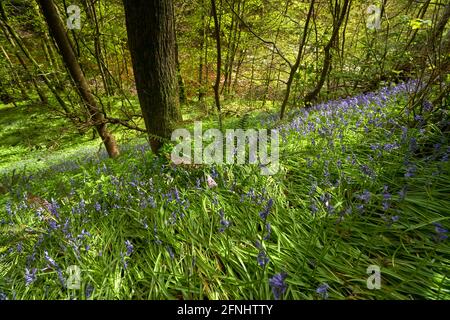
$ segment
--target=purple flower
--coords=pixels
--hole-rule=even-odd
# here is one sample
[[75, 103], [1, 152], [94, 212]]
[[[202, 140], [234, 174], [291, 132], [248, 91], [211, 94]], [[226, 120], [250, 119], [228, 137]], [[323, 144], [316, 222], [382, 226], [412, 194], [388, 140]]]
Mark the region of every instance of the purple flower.
[[371, 194], [368, 190], [364, 190], [364, 192], [359, 196], [357, 197], [362, 200], [366, 203], [370, 203], [369, 202], [371, 198]]
[[57, 267], [57, 265], [55, 261], [49, 256], [48, 251], [44, 251], [45, 258], [50, 265], [54, 267]]
[[267, 218], [273, 205], [273, 199], [269, 199], [267, 205], [265, 207], [259, 214], [262, 220], [263, 218], [264, 222]]
[[25, 282], [26, 286], [28, 286], [33, 283], [36, 279], [36, 274], [37, 270], [38, 269], [34, 268], [30, 270], [27, 268], [25, 268]]
[[411, 152], [415, 152], [417, 149], [417, 140], [415, 138], [411, 138], [410, 141], [410, 143], [409, 148]]
[[88, 284], [86, 288], [85, 293], [86, 298], [90, 298], [92, 294], [93, 290], [94, 292], [94, 287], [90, 284]]
[[421, 115], [417, 115], [414, 117], [415, 121], [419, 121], [417, 122], [421, 121], [420, 122], [424, 120], [422, 116]]
[[266, 225], [267, 234], [264, 238], [265, 241], [266, 239], [266, 241], [270, 239], [272, 231], [271, 225], [272, 224], [268, 223]]
[[433, 223], [434, 227], [435, 225], [435, 230], [436, 234], [435, 238], [438, 242], [443, 241], [449, 238], [447, 234], [449, 231], [442, 226], [441, 224], [437, 223]]
[[258, 255], [257, 258], [257, 259], [259, 266], [264, 267], [269, 261], [270, 260], [266, 254], [267, 253], [263, 250], [261, 250]]
[[318, 293], [323, 299], [327, 299], [328, 297], [328, 293], [329, 285], [325, 283], [321, 285], [316, 289], [316, 293]]
[[94, 205], [95, 210], [98, 212], [100, 212], [102, 208], [101, 207], [100, 203], [96, 202]]
[[58, 229], [58, 226], [56, 222], [57, 221], [51, 220], [50, 219], [49, 224], [50, 230], [54, 230]]
[[388, 144], [384, 145], [383, 149], [386, 151], [390, 151], [389, 152], [393, 150], [398, 148], [399, 147], [397, 143], [391, 143], [393, 144]]
[[413, 177], [415, 172], [416, 172], [417, 168], [413, 165], [411, 166], [409, 166], [406, 173], [405, 172], [405, 177], [408, 178], [409, 178]]
[[6, 212], [10, 215], [12, 215], [11, 203], [9, 200], [6, 204]]
[[171, 246], [167, 246], [166, 248], [169, 254], [171, 259], [174, 259], [175, 258], [175, 254]]
[[283, 294], [284, 294], [287, 289], [287, 284], [286, 286], [285, 280], [287, 276], [287, 273], [283, 272], [273, 276], [273, 277], [269, 279], [269, 284], [272, 289], [272, 292], [276, 300], [279, 300]]
[[59, 219], [58, 209], [61, 207], [59, 205], [53, 198], [51, 204], [48, 205], [48, 207], [51, 213], [58, 219]]
[[426, 112], [431, 112], [433, 109], [433, 105], [430, 101], [426, 100], [424, 101], [423, 102], [423, 107]]
[[370, 167], [366, 165], [362, 165], [361, 164], [360, 169], [362, 172], [364, 174], [370, 177], [373, 177], [374, 176], [374, 172], [369, 168]]
[[211, 175], [213, 179], [217, 179], [219, 175], [216, 170], [215, 167], [213, 167], [211, 173]]
[[447, 151], [443, 156], [441, 160], [441, 162], [448, 162], [449, 160], [449, 154]]
[[133, 251], [133, 247], [134, 248], [132, 244], [129, 240], [128, 240], [125, 241], [126, 248], [127, 252], [126, 250], [126, 255], [128, 256], [132, 256], [131, 255]]
[[221, 218], [221, 219], [220, 223], [222, 227], [219, 230], [219, 232], [223, 232], [230, 226], [231, 222], [225, 219], [224, 213], [223, 209], [220, 209], [219, 214]]
[[386, 201], [391, 199], [392, 197], [392, 196], [388, 191], [389, 186], [388, 188], [388, 186], [384, 186], [383, 193], [383, 197], [385, 201], [386, 199]]

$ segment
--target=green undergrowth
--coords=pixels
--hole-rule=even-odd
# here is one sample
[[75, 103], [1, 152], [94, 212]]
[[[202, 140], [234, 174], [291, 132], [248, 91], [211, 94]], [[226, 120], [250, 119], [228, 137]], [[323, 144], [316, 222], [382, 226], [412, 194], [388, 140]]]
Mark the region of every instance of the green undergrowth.
[[[434, 125], [423, 122], [414, 127], [404, 127], [404, 116], [399, 115], [402, 99], [395, 96], [379, 100], [338, 101], [292, 115], [292, 121], [280, 127], [280, 171], [272, 176], [263, 176], [258, 165], [172, 165], [167, 156], [154, 157], [143, 140], [124, 145], [122, 156], [116, 160], [90, 155], [62, 161], [33, 172], [20, 171], [3, 174], [4, 193], [0, 199], [0, 293], [9, 299], [359, 299], [450, 299], [449, 269], [450, 251], [448, 244], [450, 194], [448, 152], [449, 140]], [[266, 127], [276, 119], [267, 112], [249, 116], [248, 128]], [[68, 266], [78, 266], [81, 271], [80, 289], [68, 289], [69, 280], [67, 271]], [[368, 288], [370, 266], [379, 268], [381, 281], [378, 289]], [[270, 279], [281, 274], [285, 276], [284, 283], [277, 288]], [[238, 119], [230, 118], [227, 127], [235, 127]]]

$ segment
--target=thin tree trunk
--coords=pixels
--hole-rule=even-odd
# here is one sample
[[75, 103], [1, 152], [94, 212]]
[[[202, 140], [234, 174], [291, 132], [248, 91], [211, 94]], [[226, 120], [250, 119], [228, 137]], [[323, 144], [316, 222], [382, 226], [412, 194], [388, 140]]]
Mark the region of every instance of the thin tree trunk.
[[320, 92], [325, 82], [327, 76], [331, 67], [332, 57], [331, 50], [339, 34], [340, 28], [344, 21], [347, 14], [347, 10], [349, 10], [349, 0], [344, 0], [344, 4], [339, 16], [333, 26], [333, 32], [331, 38], [326, 46], [324, 50], [324, 64], [321, 72], [319, 81], [313, 91], [310, 92], [305, 98], [305, 103], [308, 104], [313, 101], [317, 99], [317, 96]]
[[175, 35], [175, 55], [176, 63], [177, 77], [179, 89], [179, 98], [180, 104], [185, 104], [187, 100], [185, 87], [181, 72], [181, 65], [179, 59], [179, 49], [177, 40], [176, 36], [176, 32]]
[[119, 149], [116, 141], [113, 135], [108, 131], [104, 115], [101, 112], [94, 97], [91, 92], [89, 86], [77, 60], [74, 52], [59, 16], [56, 8], [52, 0], [38, 0], [48, 25], [50, 31], [56, 42], [68, 69], [86, 106], [94, 126], [102, 140], [110, 157], [114, 158], [120, 155]]
[[215, 101], [219, 119], [219, 126], [222, 130], [222, 120], [220, 100], [220, 95], [221, 69], [222, 62], [221, 55], [221, 46], [220, 29], [220, 25], [218, 20], [216, 2], [215, 0], [211, 0], [212, 10], [213, 15], [214, 19], [215, 29], [215, 34], [217, 54], [217, 60], [216, 79], [214, 87]]
[[304, 46], [305, 46], [309, 31], [309, 25], [314, 9], [315, 0], [312, 0], [309, 9], [303, 33], [302, 39], [300, 42], [299, 48], [296, 60], [294, 64], [291, 68], [289, 78], [286, 87], [286, 92], [281, 108], [280, 119], [283, 119], [285, 115], [286, 107], [288, 103], [290, 95], [292, 84], [299, 67], [302, 58]]

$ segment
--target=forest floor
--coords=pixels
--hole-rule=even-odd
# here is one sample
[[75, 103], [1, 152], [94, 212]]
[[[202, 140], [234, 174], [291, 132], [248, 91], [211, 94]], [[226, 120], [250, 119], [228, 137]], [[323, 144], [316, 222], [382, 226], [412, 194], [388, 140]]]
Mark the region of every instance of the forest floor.
[[[165, 157], [155, 157], [150, 151], [144, 138], [120, 133], [123, 155], [117, 160], [107, 159], [97, 140], [80, 135], [62, 120], [46, 119], [43, 111], [29, 106], [0, 106], [0, 297], [11, 299], [348, 299], [450, 299], [450, 250], [448, 244], [450, 193], [449, 138], [426, 121], [426, 115], [398, 115], [405, 104], [410, 87], [404, 84], [377, 92], [329, 102], [290, 113], [290, 121], [279, 123], [271, 112], [250, 112], [243, 118], [229, 106], [226, 127], [263, 128], [277, 126], [281, 134], [280, 172], [273, 176], [263, 176], [258, 165], [175, 166]], [[74, 267], [81, 271], [79, 290], [72, 286], [75, 279], [67, 276]], [[215, 122], [209, 121], [204, 127], [213, 127]]]

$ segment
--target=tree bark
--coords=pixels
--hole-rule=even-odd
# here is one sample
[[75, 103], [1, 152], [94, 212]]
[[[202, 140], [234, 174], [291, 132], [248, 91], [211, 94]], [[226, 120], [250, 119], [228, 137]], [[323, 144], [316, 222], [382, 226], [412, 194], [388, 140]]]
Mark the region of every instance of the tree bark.
[[314, 6], [315, 0], [312, 0], [309, 9], [303, 33], [302, 39], [300, 43], [298, 52], [296, 60], [294, 64], [291, 68], [289, 77], [286, 88], [286, 92], [281, 108], [280, 119], [283, 119], [285, 114], [287, 104], [288, 104], [290, 94], [293, 81], [299, 67], [303, 53], [303, 49], [306, 43], [307, 38], [308, 34], [310, 20], [314, 11]]
[[328, 43], [325, 47], [324, 52], [324, 64], [321, 72], [319, 81], [313, 91], [310, 92], [305, 98], [305, 103], [309, 103], [317, 99], [317, 97], [321, 90], [324, 84], [329, 71], [331, 66], [332, 59], [332, 55], [331, 50], [339, 34], [339, 31], [344, 21], [347, 14], [347, 10], [349, 10], [349, 0], [344, 0], [343, 7], [333, 26], [333, 32], [331, 37]]
[[175, 29], [173, 6], [172, 0], [123, 0], [125, 11], [129, 47], [131, 54], [137, 89], [141, 107], [149, 137], [151, 147], [154, 152], [158, 152], [163, 144], [163, 139], [170, 138], [175, 123], [181, 120], [181, 115], [179, 105], [178, 83], [176, 66]]
[[217, 61], [216, 80], [214, 86], [215, 102], [218, 113], [220, 130], [222, 128], [222, 120], [220, 100], [220, 93], [221, 71], [222, 62], [221, 53], [221, 47], [220, 30], [220, 26], [217, 13], [217, 8], [215, 0], [211, 0], [212, 11], [214, 20], [215, 30], [215, 34], [217, 54]]
[[89, 86], [78, 62], [66, 32], [61, 21], [55, 6], [52, 0], [38, 0], [50, 31], [60, 51], [64, 61], [69, 71], [86, 106], [94, 126], [102, 140], [110, 157], [114, 158], [120, 155], [119, 149], [116, 141], [112, 134], [108, 131], [104, 115], [99, 108], [95, 99], [90, 90]]

